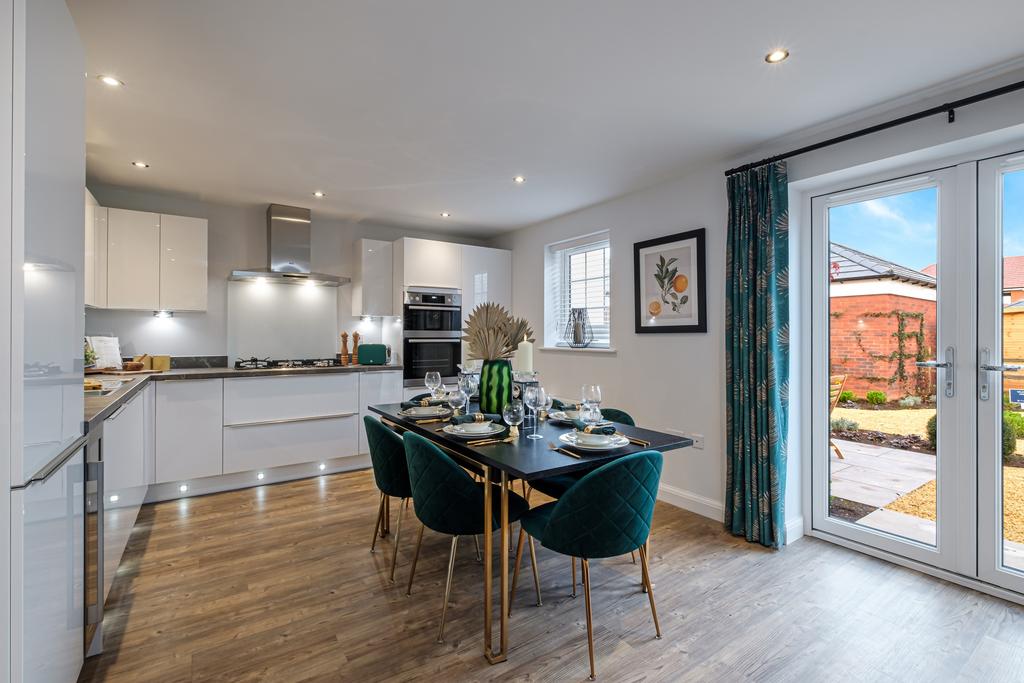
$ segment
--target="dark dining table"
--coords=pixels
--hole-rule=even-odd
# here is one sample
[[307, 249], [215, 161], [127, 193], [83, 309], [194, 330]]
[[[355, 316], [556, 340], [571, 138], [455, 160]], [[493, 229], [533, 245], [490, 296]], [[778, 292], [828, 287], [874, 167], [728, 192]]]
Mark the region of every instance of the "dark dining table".
[[[530, 481], [567, 473], [588, 470], [630, 454], [648, 450], [663, 452], [692, 446], [693, 440], [687, 437], [616, 423], [617, 431], [628, 437], [648, 444], [631, 443], [616, 449], [598, 452], [578, 450], [558, 441], [561, 435], [572, 430], [573, 426], [545, 420], [519, 426], [520, 436], [515, 442], [476, 446], [468, 445], [467, 440], [449, 435], [440, 430], [448, 421], [421, 417], [414, 418], [401, 415], [402, 405], [396, 404], [369, 405], [369, 410], [379, 415], [384, 422], [400, 432], [409, 431], [419, 434], [481, 473], [484, 481], [484, 655], [491, 664], [505, 661], [507, 656], [509, 600], [508, 588], [509, 542], [508, 499], [511, 484], [516, 480]], [[499, 648], [493, 649], [492, 612], [493, 568], [492, 563], [493, 533], [490, 519], [493, 512], [492, 483], [499, 483], [500, 577]], [[549, 444], [553, 444], [574, 455], [552, 450]], [[542, 438], [528, 439], [535, 430]], [[476, 407], [470, 404], [468, 412], [475, 412]], [[497, 437], [508, 437], [507, 431]]]

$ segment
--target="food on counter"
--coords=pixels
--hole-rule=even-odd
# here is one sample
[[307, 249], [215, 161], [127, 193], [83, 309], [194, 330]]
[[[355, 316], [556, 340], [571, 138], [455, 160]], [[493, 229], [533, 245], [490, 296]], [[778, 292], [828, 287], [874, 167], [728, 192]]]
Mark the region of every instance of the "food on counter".
[[102, 382], [96, 379], [86, 378], [84, 381], [84, 390], [88, 391], [92, 391], [101, 390], [103, 386]]
[[141, 361], [127, 361], [122, 364], [122, 369], [126, 371], [140, 371], [145, 370], [145, 363]]

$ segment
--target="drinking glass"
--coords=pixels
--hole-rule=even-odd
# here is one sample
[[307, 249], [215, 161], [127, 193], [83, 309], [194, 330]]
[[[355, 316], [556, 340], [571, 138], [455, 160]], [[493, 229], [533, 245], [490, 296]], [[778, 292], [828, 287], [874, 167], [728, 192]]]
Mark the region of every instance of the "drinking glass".
[[429, 389], [432, 396], [436, 397], [438, 390], [441, 385], [441, 380], [440, 373], [436, 371], [431, 371], [426, 373], [424, 378], [425, 386]]
[[584, 404], [594, 404], [599, 405], [602, 399], [601, 388], [599, 385], [583, 385], [581, 389], [581, 399]]
[[505, 422], [510, 428], [509, 436], [518, 437], [518, 425], [524, 421], [525, 413], [522, 401], [514, 400], [506, 404], [502, 412], [502, 416]]
[[545, 400], [542, 409], [545, 415], [549, 414], [553, 406], [554, 397], [546, 392], [545, 393]]
[[587, 402], [581, 409], [580, 414], [580, 419], [587, 424], [595, 424], [603, 420], [598, 403]]
[[453, 416], [459, 415], [459, 410], [467, 405], [469, 397], [460, 387], [457, 387], [447, 395], [448, 405], [453, 409]]
[[547, 395], [544, 389], [536, 384], [526, 389], [524, 397], [526, 406], [533, 411], [533, 422], [534, 428], [532, 434], [529, 434], [527, 438], [533, 440], [543, 438], [537, 432], [539, 427], [538, 412], [544, 405], [547, 400]]

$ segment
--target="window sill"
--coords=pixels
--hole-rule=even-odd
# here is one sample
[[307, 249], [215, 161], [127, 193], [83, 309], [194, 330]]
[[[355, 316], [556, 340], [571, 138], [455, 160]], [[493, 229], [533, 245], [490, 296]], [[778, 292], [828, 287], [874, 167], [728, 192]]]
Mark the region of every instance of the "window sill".
[[587, 353], [593, 353], [616, 354], [617, 350], [612, 347], [587, 347], [577, 348], [565, 346], [543, 346], [538, 350], [546, 352]]

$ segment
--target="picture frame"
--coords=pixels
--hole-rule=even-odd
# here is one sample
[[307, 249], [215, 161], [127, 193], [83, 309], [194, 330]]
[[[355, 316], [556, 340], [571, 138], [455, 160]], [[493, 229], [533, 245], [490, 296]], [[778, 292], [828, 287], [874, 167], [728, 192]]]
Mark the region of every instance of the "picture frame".
[[634, 243], [635, 333], [707, 333], [706, 256], [706, 228], [699, 228], [683, 232]]

